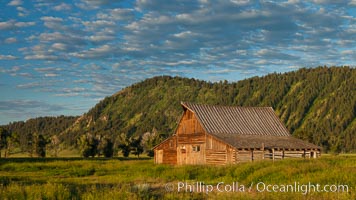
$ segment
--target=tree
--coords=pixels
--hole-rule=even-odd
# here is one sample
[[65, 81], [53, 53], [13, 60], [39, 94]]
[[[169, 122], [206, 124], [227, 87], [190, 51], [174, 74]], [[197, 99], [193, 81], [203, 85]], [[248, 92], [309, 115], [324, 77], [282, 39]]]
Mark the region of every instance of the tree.
[[9, 156], [10, 155], [12, 150], [17, 146], [19, 145], [19, 139], [18, 134], [13, 132], [13, 134], [12, 132], [8, 138], [7, 136], [7, 147], [5, 153], [5, 157]]
[[23, 139], [19, 142], [21, 142], [21, 147], [23, 152], [27, 152], [31, 158], [33, 157], [34, 145], [35, 147], [34, 142], [34, 137], [31, 133], [27, 133], [24, 137], [20, 137]]
[[130, 153], [131, 149], [130, 146], [131, 148], [131, 142], [129, 138], [128, 138], [126, 134], [122, 133], [118, 136], [117, 141], [118, 145], [117, 145], [118, 147], [121, 151], [124, 157], [128, 157]]
[[143, 153], [143, 146], [141, 145], [142, 137], [141, 136], [134, 138], [130, 138], [131, 142], [130, 141], [130, 146], [133, 151], [133, 154], [138, 156], [137, 157], [139, 157], [139, 155]]
[[103, 155], [107, 158], [112, 157], [114, 152], [113, 149], [114, 145], [112, 141], [108, 138], [107, 137], [103, 137], [100, 141], [98, 148], [98, 152]]
[[90, 156], [91, 149], [90, 148], [89, 142], [86, 135], [82, 135], [78, 140], [78, 143], [80, 150], [81, 155], [86, 158]]
[[148, 132], [144, 133], [142, 137], [141, 144], [143, 148], [144, 152], [146, 152], [149, 157], [153, 157], [154, 155], [153, 147], [158, 144], [162, 141], [162, 136], [158, 134], [156, 129], [154, 128], [153, 127], [152, 133]]
[[[7, 144], [8, 140], [9, 135], [10, 136], [9, 132], [5, 129], [1, 127], [0, 128], [0, 159], [1, 157], [1, 152], [2, 150], [7, 148], [8, 142]], [[6, 158], [6, 154], [5, 152], [5, 156]]]
[[98, 150], [98, 143], [99, 145], [98, 139], [94, 136], [90, 134], [85, 134], [87, 135], [83, 135], [79, 138], [78, 142], [82, 156], [86, 158], [90, 156], [93, 157], [97, 154]]
[[61, 142], [58, 136], [56, 135], [55, 135], [51, 137], [50, 140], [50, 145], [51, 155], [55, 157], [57, 157], [60, 150], [60, 142]]
[[47, 141], [42, 134], [37, 135], [36, 133], [34, 136], [35, 137], [34, 140], [34, 144], [35, 154], [39, 157], [45, 157], [46, 155], [46, 149]]

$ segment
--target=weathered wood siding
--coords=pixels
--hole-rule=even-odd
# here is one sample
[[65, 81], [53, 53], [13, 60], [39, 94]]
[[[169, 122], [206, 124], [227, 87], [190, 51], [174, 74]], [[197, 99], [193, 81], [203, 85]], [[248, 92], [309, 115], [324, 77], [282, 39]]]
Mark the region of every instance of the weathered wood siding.
[[190, 164], [194, 165], [195, 164], [205, 164], [205, 133], [203, 129], [193, 113], [188, 110], [186, 110], [179, 124], [176, 132], [177, 142], [177, 164], [179, 165]]
[[158, 164], [170, 164], [174, 165], [177, 164], [177, 141], [176, 136], [172, 136], [155, 148], [154, 153], [155, 163]]
[[276, 160], [288, 158], [317, 158], [321, 156], [320, 151], [315, 149], [313, 150], [289, 149], [288, 150], [282, 149], [238, 149], [236, 153], [236, 163], [252, 161], [259, 160], [267, 159]]
[[[186, 110], [179, 124], [176, 132], [177, 140], [177, 165], [192, 164], [204, 164], [219, 165], [223, 165], [236, 162], [236, 150], [225, 143], [220, 141], [208, 134], [206, 134], [203, 128], [194, 114], [190, 110]], [[199, 145], [199, 151], [196, 149]]]
[[176, 133], [178, 135], [183, 134], [190, 134], [203, 133], [204, 131], [204, 130], [197, 119], [195, 115], [191, 111], [187, 110], [184, 113], [180, 123], [179, 124]]
[[236, 162], [236, 153], [235, 149], [230, 147], [230, 146], [225, 143], [220, 141], [213, 137], [207, 134], [206, 135], [206, 164], [216, 165], [220, 165], [231, 164]]

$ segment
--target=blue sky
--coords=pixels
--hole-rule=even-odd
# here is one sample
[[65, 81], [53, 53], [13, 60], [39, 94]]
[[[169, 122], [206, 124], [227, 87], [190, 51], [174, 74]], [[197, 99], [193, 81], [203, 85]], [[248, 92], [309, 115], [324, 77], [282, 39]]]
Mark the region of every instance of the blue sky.
[[44, 0], [1, 0], [0, 27], [0, 124], [41, 116], [80, 115], [87, 111], [101, 99], [114, 93], [125, 87], [149, 77], [164, 75], [191, 77], [212, 81], [224, 80], [235, 81], [254, 76], [261, 76], [273, 72], [284, 72], [306, 67], [341, 65], [356, 66], [356, 0], [343, 1], [325, 0], [300, 1], [296, 0], [282, 1], [254, 1], [244, 0], [218, 1], [202, 0], [198, 1], [186, 0], [175, 1], [161, 0], [139, 0], [135, 1], [113, 0], [80, 0], [66, 1]]

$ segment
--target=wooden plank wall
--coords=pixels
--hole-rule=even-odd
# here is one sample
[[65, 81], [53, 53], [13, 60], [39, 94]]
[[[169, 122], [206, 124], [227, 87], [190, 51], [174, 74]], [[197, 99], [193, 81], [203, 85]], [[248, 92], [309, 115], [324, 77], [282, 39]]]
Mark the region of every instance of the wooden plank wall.
[[[205, 164], [205, 156], [206, 152], [205, 141], [205, 135], [204, 130], [197, 119], [195, 115], [190, 110], [186, 110], [178, 127], [176, 132], [177, 140], [177, 165], [192, 164], [192, 165], [199, 164]], [[200, 149], [197, 152], [197, 146]]]
[[[178, 155], [178, 164], [204, 164], [223, 165], [229, 163], [235, 163], [236, 159], [236, 152], [234, 148], [228, 148], [228, 145], [217, 140], [209, 135], [206, 134], [203, 128], [194, 114], [190, 111], [186, 110], [178, 127], [176, 132], [178, 145], [179, 147], [177, 151]], [[200, 152], [196, 152], [192, 151], [192, 146], [200, 144]], [[179, 149], [183, 149], [184, 148], [183, 152]]]
[[178, 126], [176, 133], [176, 135], [185, 134], [203, 133], [204, 131], [203, 127], [200, 124], [195, 115], [191, 111], [187, 110], [186, 110], [179, 125]]
[[165, 164], [169, 164], [173, 165], [177, 164], [177, 153], [176, 149], [168, 149], [163, 150], [163, 162], [161, 163]]
[[[154, 150], [155, 156], [155, 163], [160, 164], [173, 164], [171, 165], [177, 164], [177, 140], [176, 136], [172, 136], [155, 148], [157, 149]], [[163, 154], [162, 152], [163, 150]]]
[[183, 165], [187, 164], [192, 165], [205, 164], [205, 146], [203, 145], [199, 145], [200, 147], [200, 151], [194, 151], [192, 147], [197, 145], [186, 144], [188, 145], [179, 145], [177, 149], [177, 164], [179, 165]]
[[236, 151], [235, 149], [230, 147], [225, 143], [222, 142], [216, 139], [209, 135], [206, 135], [206, 147], [207, 145], [206, 152], [206, 164], [217, 165], [224, 165], [230, 163], [235, 163], [236, 161]]
[[297, 150], [299, 149], [294, 150], [269, 149], [238, 149], [236, 153], [236, 163], [243, 162], [244, 162], [267, 159], [276, 160], [288, 158], [316, 158], [321, 156], [319, 155], [321, 155], [319, 150]]
[[215, 150], [209, 149], [211, 150], [206, 150], [206, 164], [218, 165], [222, 165], [226, 164], [227, 160], [226, 156], [227, 158], [226, 150]]
[[195, 134], [183, 134], [177, 135], [177, 138], [178, 144], [201, 144], [205, 143], [205, 134], [203, 133], [197, 133]]

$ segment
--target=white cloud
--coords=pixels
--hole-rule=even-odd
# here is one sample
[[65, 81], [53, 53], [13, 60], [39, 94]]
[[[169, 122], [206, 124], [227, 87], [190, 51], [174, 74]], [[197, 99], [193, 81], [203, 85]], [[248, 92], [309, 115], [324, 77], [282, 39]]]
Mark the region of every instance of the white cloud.
[[70, 45], [73, 47], [74, 47], [77, 45], [85, 45], [86, 43], [86, 41], [84, 37], [79, 35], [69, 34], [67, 34], [59, 32], [55, 31], [57, 32], [47, 33], [41, 33], [38, 38], [39, 38], [41, 42], [46, 42], [61, 43], [65, 44]]
[[7, 5], [12, 6], [19, 6], [23, 4], [23, 1], [21, 0], [14, 0], [10, 1]]
[[33, 26], [37, 23], [33, 22], [16, 22], [16, 20], [10, 20], [8, 21], [0, 22], [0, 30], [8, 30], [20, 28], [26, 27]]
[[129, 9], [117, 8], [113, 8], [115, 9], [110, 9], [106, 10], [103, 12], [98, 12], [96, 16], [99, 19], [111, 20], [115, 21], [119, 21], [124, 23], [128, 23], [134, 20], [135, 16], [134, 15], [134, 9]]
[[25, 89], [36, 88], [41, 86], [41, 83], [35, 82], [32, 83], [20, 84], [16, 86], [17, 88], [21, 89]]
[[18, 40], [14, 37], [10, 37], [6, 39], [5, 42], [5, 43], [10, 44], [18, 42], [16, 41]]
[[20, 27], [18, 28], [25, 27], [33, 26], [37, 23], [34, 22], [17, 22], [13, 25], [16, 27]]
[[64, 30], [66, 29], [65, 26], [62, 25], [63, 19], [58, 17], [46, 16], [40, 18], [42, 19], [40, 20], [44, 21], [44, 25], [48, 28], [56, 30]]
[[64, 3], [62, 3], [58, 5], [53, 7], [53, 10], [58, 11], [66, 11], [71, 10], [72, 7], [68, 4]]
[[50, 16], [43, 16], [45, 17], [41, 17], [41, 21], [42, 20], [46, 22], [61, 22], [64, 20], [62, 18]]
[[68, 45], [61, 43], [53, 43], [51, 47], [56, 50], [63, 51], [67, 51], [69, 49]]
[[178, 33], [174, 34], [175, 37], [184, 39], [185, 38], [191, 38], [192, 36], [196, 36], [198, 35], [190, 31], [185, 31]]
[[88, 50], [77, 53], [73, 53], [69, 54], [71, 55], [78, 58], [87, 59], [100, 59], [111, 57], [116, 51], [117, 50], [113, 47], [109, 45], [103, 45], [96, 48], [91, 48]]
[[35, 71], [40, 72], [50, 72], [61, 71], [62, 69], [63, 68], [51, 67], [44, 67], [42, 68], [35, 68]]
[[19, 72], [21, 68], [18, 66], [14, 66], [9, 69], [4, 69], [0, 71], [0, 72], [5, 73], [13, 74], [18, 72], [18, 70]]
[[116, 26], [116, 25], [113, 21], [105, 20], [97, 20], [95, 21], [84, 21], [83, 24], [84, 25], [90, 30], [94, 30], [94, 31], [101, 28], [108, 28]]
[[48, 77], [56, 77], [60, 75], [53, 73], [52, 73], [47, 73], [43, 76]]
[[97, 43], [95, 42], [101, 43], [99, 42], [104, 42], [108, 41], [113, 40], [117, 37], [114, 36], [106, 35], [92, 35], [94, 36], [90, 36], [89, 39], [91, 41]]
[[85, 10], [90, 10], [99, 9], [101, 5], [102, 6], [105, 5], [109, 5], [117, 3], [119, 3], [123, 0], [82, 0], [80, 1], [82, 2], [74, 4], [79, 8]]
[[352, 55], [356, 53], [356, 51], [352, 50], [345, 50], [341, 52], [343, 55]]
[[13, 60], [17, 59], [17, 57], [12, 55], [0, 55], [0, 60]]
[[25, 17], [29, 15], [30, 13], [28, 10], [23, 7], [20, 6], [16, 8], [18, 12], [18, 16], [23, 17]]
[[43, 111], [54, 111], [64, 109], [64, 107], [62, 106], [52, 104], [48, 104], [48, 103], [42, 101], [28, 100], [16, 99], [18, 100], [10, 100], [0, 101], [0, 110], [2, 111], [6, 110], [17, 111], [21, 112], [25, 109], [31, 109], [29, 110], [39, 109]]
[[5, 30], [10, 29], [14, 27], [14, 24], [10, 21], [6, 21], [8, 22], [0, 22], [0, 30]]

